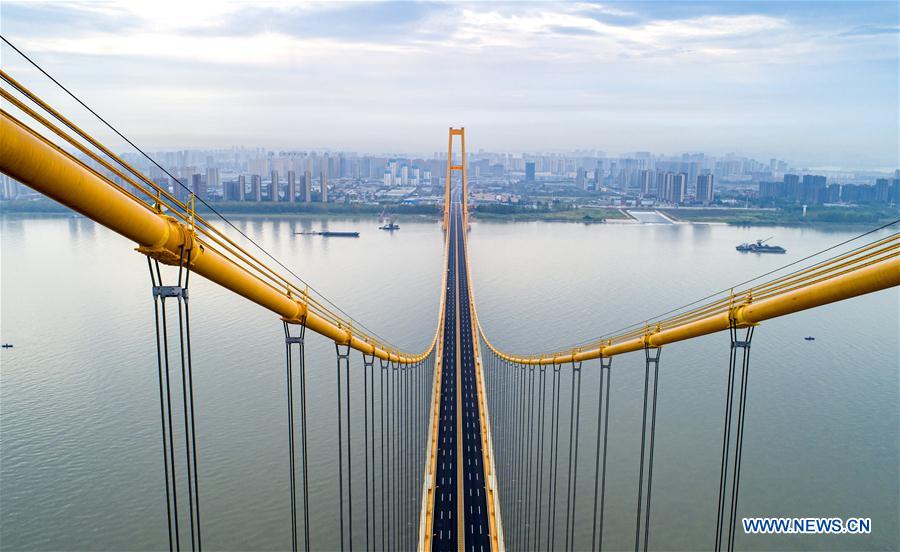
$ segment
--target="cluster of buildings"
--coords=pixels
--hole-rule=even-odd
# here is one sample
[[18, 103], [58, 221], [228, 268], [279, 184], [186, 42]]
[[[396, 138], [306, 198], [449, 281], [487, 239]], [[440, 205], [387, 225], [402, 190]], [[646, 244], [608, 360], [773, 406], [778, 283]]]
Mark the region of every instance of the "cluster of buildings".
[[900, 170], [897, 170], [893, 178], [877, 178], [873, 184], [836, 183], [828, 184], [826, 176], [809, 174], [801, 176], [796, 174], [784, 174], [782, 181], [759, 181], [758, 196], [761, 201], [797, 203], [808, 205], [831, 204], [900, 204]]
[[[605, 196], [636, 205], [705, 205], [734, 202], [734, 197], [757, 197], [762, 204], [793, 202], [811, 205], [837, 203], [853, 204], [868, 203], [900, 204], [900, 170], [888, 179], [884, 173], [854, 173], [802, 174], [782, 160], [771, 159], [766, 163], [732, 154], [717, 158], [699, 152], [670, 156], [639, 152], [609, 158], [604, 152], [593, 150], [559, 154], [468, 152], [467, 171], [471, 191], [491, 190], [490, 197], [514, 197], [566, 195]], [[272, 151], [261, 148], [234, 147], [229, 149], [164, 151], [151, 154], [165, 171], [136, 154], [123, 154], [123, 159], [145, 173], [158, 185], [185, 201], [191, 193], [207, 201], [258, 202], [441, 202], [447, 166], [446, 152], [434, 152], [431, 156], [363, 155], [351, 152]], [[4, 199], [28, 198], [30, 192], [6, 177], [1, 177], [0, 196]]]

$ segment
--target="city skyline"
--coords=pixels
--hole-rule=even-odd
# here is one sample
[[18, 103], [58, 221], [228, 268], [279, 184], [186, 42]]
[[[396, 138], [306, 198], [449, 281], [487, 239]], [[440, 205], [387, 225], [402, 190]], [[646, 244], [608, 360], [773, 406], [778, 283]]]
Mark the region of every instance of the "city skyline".
[[[269, 148], [428, 152], [438, 149], [449, 124], [466, 125], [472, 145], [490, 151], [598, 149], [614, 157], [630, 151], [735, 153], [756, 158], [785, 157], [799, 166], [890, 170], [898, 165], [898, 5], [890, 2], [866, 4], [819, 3], [407, 4], [219, 4], [129, 3], [125, 4], [4, 2], [4, 35], [148, 149], [177, 149], [259, 142]], [[51, 90], [4, 45], [4, 64], [42, 92]]]

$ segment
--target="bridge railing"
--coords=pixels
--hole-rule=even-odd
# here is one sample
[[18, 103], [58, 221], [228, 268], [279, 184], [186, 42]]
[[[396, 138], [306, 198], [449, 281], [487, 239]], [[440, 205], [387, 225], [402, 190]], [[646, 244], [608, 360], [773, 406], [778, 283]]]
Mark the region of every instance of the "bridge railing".
[[502, 351], [489, 340], [483, 327], [479, 324], [479, 330], [489, 348], [502, 359], [518, 364], [533, 365], [552, 365], [607, 357], [661, 346], [735, 328], [744, 328], [778, 317], [900, 285], [900, 232], [857, 247], [849, 251], [749, 287], [732, 288], [692, 303], [688, 309], [676, 309], [672, 315], [644, 321], [578, 345], [538, 354], [514, 354]]
[[[0, 171], [126, 237], [138, 243], [138, 251], [164, 264], [189, 267], [192, 271], [274, 312], [287, 321], [302, 325], [339, 343], [380, 359], [403, 363], [416, 363], [426, 358], [436, 346], [437, 330], [425, 349], [417, 353], [400, 350], [352, 318], [308, 285], [283, 264], [260, 248], [268, 262], [250, 251], [195, 211], [194, 194], [177, 194], [158, 184], [102, 144], [4, 71], [0, 70], [4, 87], [0, 89], [0, 96], [32, 123], [26, 123], [5, 108], [0, 109]], [[175, 186], [187, 187], [170, 174]]]

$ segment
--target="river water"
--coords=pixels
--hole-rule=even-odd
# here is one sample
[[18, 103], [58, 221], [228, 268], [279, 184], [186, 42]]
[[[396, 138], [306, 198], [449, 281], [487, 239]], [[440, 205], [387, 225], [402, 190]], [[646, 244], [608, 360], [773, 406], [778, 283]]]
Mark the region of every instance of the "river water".
[[[82, 217], [0, 217], [2, 293], [0, 339], [15, 346], [0, 353], [0, 545], [9, 550], [143, 550], [167, 548], [152, 308], [146, 262], [126, 240]], [[737, 549], [897, 549], [900, 487], [900, 391], [898, 290], [891, 290], [764, 323], [754, 336], [739, 508], [740, 515], [871, 517], [870, 536], [737, 536]], [[854, 231], [663, 224], [473, 223], [470, 234], [470, 263], [479, 316], [494, 344], [513, 352], [534, 352], [576, 342], [647, 318], [849, 238]], [[203, 540], [205, 549], [289, 549], [290, 543], [282, 322], [254, 305], [196, 277], [190, 284]], [[374, 220], [235, 218], [236, 224], [355, 317], [402, 348], [419, 349], [429, 343], [435, 328], [442, 258], [440, 224], [407, 222], [395, 233], [377, 231]], [[726, 334], [665, 347], [661, 359], [650, 540], [651, 549], [710, 549], [714, 536], [728, 347]], [[643, 378], [643, 356], [627, 355], [613, 362], [604, 548], [633, 549]], [[314, 549], [338, 549], [334, 348], [314, 335], [309, 341], [311, 537]], [[575, 549], [590, 548], [598, 365], [588, 362], [583, 373]], [[788, 255], [748, 255], [735, 252], [735, 244], [771, 235]], [[365, 529], [361, 475], [354, 478], [354, 543], [361, 548]], [[360, 231], [359, 240], [293, 234], [324, 228]], [[362, 397], [358, 377], [353, 398]]]

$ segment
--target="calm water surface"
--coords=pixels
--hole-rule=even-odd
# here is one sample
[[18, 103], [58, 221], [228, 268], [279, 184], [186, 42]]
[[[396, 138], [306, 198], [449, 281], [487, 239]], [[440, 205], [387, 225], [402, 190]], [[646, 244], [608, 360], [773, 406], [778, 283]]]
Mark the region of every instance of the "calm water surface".
[[[12, 550], [146, 550], [167, 548], [152, 309], [146, 262], [128, 241], [87, 220], [59, 217], [1, 217], [2, 294], [0, 339], [15, 345], [0, 355], [0, 548]], [[897, 289], [764, 323], [754, 337], [740, 498], [741, 515], [872, 517], [871, 536], [737, 536], [740, 549], [897, 549], [900, 487], [900, 372]], [[855, 232], [781, 228], [744, 229], [724, 226], [510, 223], [473, 223], [470, 238], [472, 276], [482, 324], [496, 344], [513, 352], [532, 352], [581, 340], [654, 315], [846, 239]], [[282, 322], [259, 308], [198, 278], [191, 280], [191, 306], [204, 545], [208, 549], [288, 549], [290, 545]], [[302, 220], [237, 218], [238, 225], [371, 329], [409, 350], [424, 347], [434, 333], [442, 258], [440, 225], [406, 222], [397, 233], [378, 232], [375, 220]], [[652, 549], [709, 549], [714, 537], [728, 341], [724, 334], [666, 347], [661, 361], [650, 545]], [[629, 354], [613, 362], [605, 549], [633, 548], [644, 358]], [[338, 549], [334, 345], [313, 335], [308, 346], [312, 542], [316, 549]], [[583, 377], [579, 488], [576, 503], [576, 550], [590, 547], [597, 380], [597, 365], [589, 363]], [[788, 255], [740, 255], [733, 245], [772, 234]], [[292, 234], [321, 227], [362, 232], [360, 239], [330, 239]], [[354, 505], [356, 546], [366, 532], [361, 496]], [[361, 419], [354, 428], [354, 447], [361, 450]], [[354, 400], [361, 400], [361, 375], [354, 380]], [[364, 488], [361, 474], [353, 488]]]

